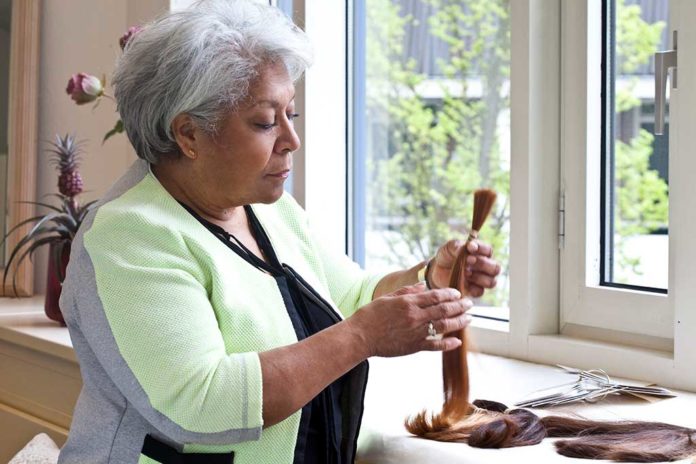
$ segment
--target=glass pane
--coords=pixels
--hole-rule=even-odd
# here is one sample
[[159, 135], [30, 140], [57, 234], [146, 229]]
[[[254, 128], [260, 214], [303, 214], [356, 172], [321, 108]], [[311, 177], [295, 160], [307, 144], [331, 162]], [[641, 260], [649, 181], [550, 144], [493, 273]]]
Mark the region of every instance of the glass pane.
[[496, 290], [488, 293], [480, 304], [507, 308], [508, 296], [510, 129], [509, 86], [510, 64], [510, 17], [509, 0], [370, 0], [356, 3], [355, 22], [354, 142], [354, 175], [355, 254], [370, 269], [386, 269], [411, 266], [433, 255], [449, 238], [465, 238], [472, 214], [472, 192], [479, 187], [493, 187], [499, 194], [495, 209], [481, 233], [482, 240], [492, 244], [503, 271]]
[[612, 59], [609, 96], [613, 94], [609, 114], [612, 121], [612, 130], [608, 132], [611, 163], [605, 167], [610, 170], [609, 223], [605, 237], [605, 281], [609, 283], [666, 290], [668, 283], [668, 118], [663, 135], [654, 135], [654, 53], [672, 48], [668, 38], [669, 0], [612, 0], [610, 10], [609, 36], [614, 38], [610, 42], [610, 55]]

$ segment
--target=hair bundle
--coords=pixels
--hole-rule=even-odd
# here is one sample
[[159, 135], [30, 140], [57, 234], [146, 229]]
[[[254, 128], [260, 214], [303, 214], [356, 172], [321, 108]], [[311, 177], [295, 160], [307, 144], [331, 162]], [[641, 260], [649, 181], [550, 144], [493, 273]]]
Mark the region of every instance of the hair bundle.
[[[456, 336], [462, 340], [461, 347], [443, 354], [443, 374], [444, 402], [441, 413], [431, 413], [424, 411], [406, 419], [405, 426], [410, 433], [426, 439], [449, 442], [465, 442], [474, 447], [485, 448], [506, 448], [538, 444], [546, 437], [567, 438], [554, 443], [558, 453], [568, 457], [611, 460], [621, 462], [656, 462], [680, 460], [696, 454], [696, 430], [658, 422], [622, 421], [596, 421], [560, 416], [540, 417], [526, 409], [508, 409], [506, 405], [494, 401], [480, 400], [469, 403], [469, 376], [467, 358], [466, 329], [445, 336]], [[486, 189], [475, 191], [472, 228], [466, 243], [476, 238], [495, 202], [496, 192]], [[468, 252], [466, 245], [461, 248], [451, 272], [449, 286], [458, 289], [464, 296], [469, 294], [465, 271]]]

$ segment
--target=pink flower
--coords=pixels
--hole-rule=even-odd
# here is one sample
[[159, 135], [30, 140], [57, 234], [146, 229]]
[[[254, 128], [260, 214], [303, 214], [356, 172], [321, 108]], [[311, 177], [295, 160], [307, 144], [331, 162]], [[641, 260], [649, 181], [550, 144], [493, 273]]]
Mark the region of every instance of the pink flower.
[[97, 77], [83, 73], [78, 73], [70, 78], [67, 86], [66, 91], [78, 105], [85, 104], [94, 101], [105, 93], [102, 82]]
[[138, 26], [133, 26], [129, 27], [125, 34], [121, 36], [119, 40], [119, 44], [122, 50], [124, 50], [129, 41], [131, 40], [133, 36], [142, 30], [142, 27]]

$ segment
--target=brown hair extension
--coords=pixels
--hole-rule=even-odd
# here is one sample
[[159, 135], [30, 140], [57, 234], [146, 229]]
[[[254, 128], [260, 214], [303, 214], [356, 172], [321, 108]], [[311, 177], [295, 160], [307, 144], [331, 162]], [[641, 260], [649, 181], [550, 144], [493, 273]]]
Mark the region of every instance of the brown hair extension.
[[[460, 348], [443, 353], [443, 381], [445, 400], [442, 415], [447, 417], [449, 422], [461, 419], [471, 414], [472, 407], [469, 403], [469, 379], [468, 374], [466, 329], [444, 335], [447, 336], [455, 336], [462, 341]], [[474, 201], [472, 227], [466, 242], [459, 252], [453, 265], [449, 283], [450, 287], [460, 290], [463, 297], [469, 295], [469, 291], [465, 273], [466, 260], [469, 255], [467, 247], [469, 242], [476, 239], [480, 230], [485, 222], [495, 202], [497, 195], [493, 190], [484, 189], [474, 191]]]
[[[470, 446], [482, 448], [504, 448], [539, 444], [545, 437], [561, 437], [567, 439], [556, 441], [555, 446], [559, 454], [569, 457], [611, 460], [621, 462], [655, 462], [680, 460], [696, 454], [696, 430], [658, 422], [618, 421], [596, 421], [560, 416], [540, 417], [526, 409], [508, 409], [506, 405], [494, 401], [480, 400], [469, 403], [469, 377], [467, 359], [466, 331], [462, 330], [445, 336], [456, 336], [462, 340], [462, 345], [457, 349], [443, 353], [443, 381], [445, 401], [441, 412], [434, 414], [424, 411], [405, 420], [405, 427], [412, 434], [427, 439], [449, 442], [467, 442]], [[494, 203], [496, 195], [492, 190], [477, 190], [474, 196], [474, 210], [472, 226], [467, 242], [476, 238]], [[465, 245], [457, 256], [448, 286], [458, 289], [464, 295], [469, 295], [468, 286], [464, 272], [468, 252]]]
[[[445, 402], [441, 413], [432, 415], [424, 411], [406, 422], [406, 427], [412, 434], [435, 440], [452, 441], [444, 437], [451, 437], [450, 432], [456, 424], [464, 420], [470, 425], [477, 423], [480, 419], [485, 421], [487, 414], [479, 415], [473, 413], [474, 408], [469, 402], [469, 378], [468, 374], [466, 330], [464, 329], [444, 335], [448, 337], [455, 336], [463, 342], [459, 348], [443, 353], [443, 382]], [[463, 296], [469, 295], [468, 286], [465, 273], [466, 260], [469, 255], [467, 247], [469, 242], [476, 239], [493, 206], [497, 195], [493, 190], [484, 189], [474, 191], [474, 202], [472, 227], [465, 245], [461, 247], [453, 265], [450, 277], [449, 286], [459, 290]]]

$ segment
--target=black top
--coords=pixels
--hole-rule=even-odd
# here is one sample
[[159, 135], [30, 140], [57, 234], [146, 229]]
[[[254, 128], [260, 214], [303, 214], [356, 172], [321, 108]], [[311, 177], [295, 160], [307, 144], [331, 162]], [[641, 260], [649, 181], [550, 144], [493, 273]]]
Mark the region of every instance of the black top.
[[[253, 236], [267, 261], [262, 260], [241, 243], [238, 239], [219, 226], [207, 221], [186, 205], [181, 203], [183, 207], [234, 252], [259, 270], [274, 277], [282, 296], [288, 313], [299, 341], [312, 335], [340, 321], [340, 317], [326, 301], [296, 272], [288, 264], [280, 263], [268, 237], [250, 206], [246, 204], [245, 209]], [[341, 397], [344, 381], [343, 376], [331, 384], [302, 409], [294, 460], [294, 464], [345, 464], [341, 451], [342, 424]]]

